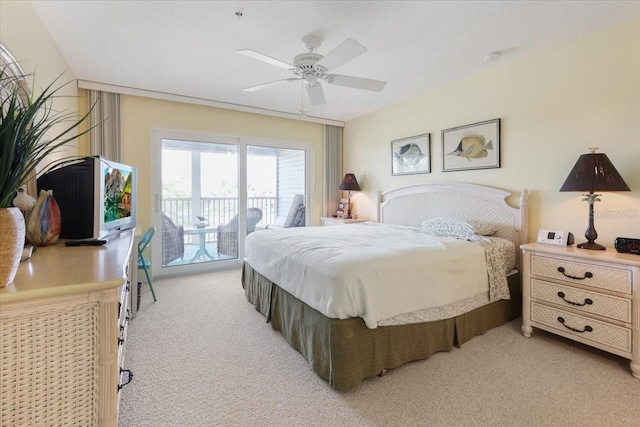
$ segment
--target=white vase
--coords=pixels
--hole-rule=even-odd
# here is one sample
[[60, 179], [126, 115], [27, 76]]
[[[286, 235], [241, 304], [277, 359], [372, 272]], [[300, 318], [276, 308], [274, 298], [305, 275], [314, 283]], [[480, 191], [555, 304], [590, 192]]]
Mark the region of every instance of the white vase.
[[8, 208], [0, 208], [0, 288], [8, 285], [14, 280], [20, 261], [25, 241], [25, 234], [26, 228], [24, 218], [22, 212], [17, 208], [12, 207]]

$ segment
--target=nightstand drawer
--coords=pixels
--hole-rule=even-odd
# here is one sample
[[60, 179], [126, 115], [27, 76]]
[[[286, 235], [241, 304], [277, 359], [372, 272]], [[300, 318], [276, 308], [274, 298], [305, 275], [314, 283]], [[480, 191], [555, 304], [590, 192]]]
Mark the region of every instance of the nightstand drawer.
[[624, 322], [631, 323], [631, 300], [584, 290], [535, 279], [531, 279], [531, 297], [537, 299], [573, 308], [582, 311], [595, 314]]
[[626, 293], [630, 294], [632, 290], [631, 279], [632, 275], [630, 270], [617, 269], [590, 264], [533, 255], [531, 258], [531, 274], [538, 276], [567, 281], [584, 285]]
[[626, 328], [613, 325], [586, 317], [570, 313], [563, 310], [557, 309], [532, 302], [531, 305], [531, 320], [538, 323], [573, 336], [582, 340], [589, 340], [625, 352], [631, 352], [631, 330]]

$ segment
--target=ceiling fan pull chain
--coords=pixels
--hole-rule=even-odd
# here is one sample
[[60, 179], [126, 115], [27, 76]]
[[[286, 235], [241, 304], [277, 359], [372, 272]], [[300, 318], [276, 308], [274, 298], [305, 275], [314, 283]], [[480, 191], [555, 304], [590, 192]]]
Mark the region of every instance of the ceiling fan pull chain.
[[306, 116], [304, 108], [304, 80], [301, 80], [301, 116], [304, 117]]

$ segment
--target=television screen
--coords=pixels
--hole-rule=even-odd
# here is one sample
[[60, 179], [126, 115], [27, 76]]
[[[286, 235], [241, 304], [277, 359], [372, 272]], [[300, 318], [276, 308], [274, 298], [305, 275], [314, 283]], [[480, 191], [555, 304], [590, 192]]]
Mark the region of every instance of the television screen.
[[124, 168], [107, 166], [104, 169], [104, 184], [105, 188], [104, 197], [104, 223], [107, 224], [113, 221], [117, 221], [132, 216], [132, 191], [133, 170]]
[[100, 196], [101, 206], [96, 207], [100, 212], [100, 229], [99, 234], [101, 237], [109, 235], [120, 230], [135, 227], [136, 219], [136, 168], [131, 166], [104, 159], [100, 159], [95, 162], [99, 167]]

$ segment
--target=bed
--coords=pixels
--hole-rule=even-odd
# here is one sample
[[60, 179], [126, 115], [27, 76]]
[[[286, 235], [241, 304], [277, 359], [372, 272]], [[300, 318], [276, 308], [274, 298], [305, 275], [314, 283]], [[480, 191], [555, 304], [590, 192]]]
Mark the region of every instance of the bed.
[[[247, 237], [247, 251], [243, 266], [242, 283], [247, 299], [286, 340], [291, 346], [302, 354], [315, 372], [338, 390], [349, 390], [366, 378], [375, 376], [409, 362], [426, 358], [437, 351], [448, 351], [487, 331], [519, 316], [521, 307], [521, 261], [519, 247], [526, 240], [528, 192], [524, 190], [520, 195], [518, 209], [506, 203], [511, 193], [479, 185], [456, 183], [435, 183], [406, 186], [380, 193], [378, 203], [378, 223], [300, 229], [264, 230]], [[461, 239], [443, 235], [425, 235], [423, 226], [443, 218], [453, 218], [488, 225], [495, 230], [490, 237], [477, 236]], [[488, 254], [494, 252], [494, 243], [504, 250], [513, 252], [510, 267], [493, 271]], [[426, 287], [418, 281], [446, 282], [431, 297], [422, 295]], [[451, 261], [438, 260], [426, 267], [431, 256], [436, 257], [439, 251], [455, 255]], [[446, 293], [457, 284], [468, 283], [456, 295]], [[438, 276], [437, 265], [447, 266], [445, 274], [457, 274], [461, 276]], [[349, 251], [343, 246], [360, 241]], [[486, 265], [478, 265], [477, 258], [486, 259]], [[484, 268], [483, 274], [476, 273], [475, 268]], [[385, 248], [373, 249], [382, 243]]]

